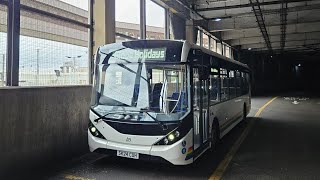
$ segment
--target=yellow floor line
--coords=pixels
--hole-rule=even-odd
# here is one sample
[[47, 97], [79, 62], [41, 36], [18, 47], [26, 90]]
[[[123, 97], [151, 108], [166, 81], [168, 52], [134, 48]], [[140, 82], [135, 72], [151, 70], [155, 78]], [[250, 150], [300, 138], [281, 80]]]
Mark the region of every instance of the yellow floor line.
[[74, 180], [96, 180], [94, 179], [86, 178], [78, 176], [70, 175], [65, 175], [64, 177], [65, 179]]
[[[220, 180], [229, 164], [233, 158], [233, 157], [246, 137], [250, 131], [253, 125], [253, 121], [250, 121], [248, 125], [243, 132], [236, 142], [234, 144], [223, 160], [220, 163], [216, 169], [213, 173], [209, 178], [209, 180]], [[259, 117], [263, 110], [276, 99], [278, 98], [276, 97], [275, 97], [269, 101], [263, 106], [258, 110], [254, 117]]]

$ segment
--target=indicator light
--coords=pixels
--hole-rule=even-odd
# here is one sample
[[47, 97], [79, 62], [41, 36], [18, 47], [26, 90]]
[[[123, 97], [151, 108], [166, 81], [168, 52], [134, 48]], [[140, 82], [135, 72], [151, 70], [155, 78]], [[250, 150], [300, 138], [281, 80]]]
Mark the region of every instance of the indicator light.
[[164, 144], [168, 144], [169, 142], [167, 138], [164, 138], [163, 140]]

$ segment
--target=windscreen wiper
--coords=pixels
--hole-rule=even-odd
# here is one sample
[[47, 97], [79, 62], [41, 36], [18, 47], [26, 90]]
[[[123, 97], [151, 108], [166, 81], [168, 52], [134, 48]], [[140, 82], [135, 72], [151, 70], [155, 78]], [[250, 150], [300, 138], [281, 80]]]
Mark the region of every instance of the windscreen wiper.
[[113, 111], [109, 112], [105, 114], [94, 120], [94, 122], [97, 122], [101, 119], [106, 119], [106, 116], [112, 114], [121, 113], [118, 111]]
[[[150, 112], [146, 109], [142, 109], [139, 111], [135, 111], [129, 110], [132, 112], [136, 112], [145, 113], [150, 117], [156, 122], [157, 122], [158, 126], [159, 124], [163, 130], [167, 130], [168, 128], [167, 124], [166, 126], [162, 121], [160, 121], [154, 117], [150, 114], [147, 112]], [[111, 114], [122, 113], [124, 112], [120, 111], [111, 111], [113, 112], [109, 112], [105, 114], [94, 120], [94, 122], [98, 122], [101, 119], [106, 119], [106, 116]]]
[[150, 114], [147, 112], [150, 112], [146, 109], [141, 109], [140, 112], [144, 112], [145, 113], [150, 117], [161, 126], [163, 130], [167, 130], [168, 128], [167, 124], [166, 126], [162, 121], [160, 121], [154, 117]]

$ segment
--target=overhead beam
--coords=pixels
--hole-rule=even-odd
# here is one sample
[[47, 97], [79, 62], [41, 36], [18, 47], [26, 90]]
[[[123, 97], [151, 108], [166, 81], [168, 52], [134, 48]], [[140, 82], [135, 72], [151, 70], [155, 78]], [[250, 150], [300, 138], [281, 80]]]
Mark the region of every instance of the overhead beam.
[[[292, 41], [287, 41], [286, 43], [286, 47], [300, 47], [304, 45], [320, 43], [320, 40], [296, 40]], [[267, 48], [268, 49], [265, 44], [257, 43], [259, 44], [253, 44], [243, 45], [242, 44], [241, 49], [247, 49], [249, 48], [254, 49], [258, 49]], [[272, 42], [271, 44], [274, 50], [275, 49], [281, 49], [281, 47], [280, 42]]]
[[154, 1], [162, 6], [163, 6], [167, 8], [173, 13], [178, 15], [184, 18], [188, 19], [192, 18], [190, 16], [190, 10], [184, 6], [184, 2], [180, 1], [172, 1], [158, 0], [154, 0]]
[[[301, 53], [309, 53], [314, 52], [314, 50], [303, 47], [298, 47], [300, 48], [294, 47], [289, 47], [291, 48], [286, 48], [282, 51], [279, 49], [277, 49], [273, 50], [274, 54], [280, 54], [280, 53], [282, 54], [283, 52], [288, 53], [299, 53], [297, 54], [301, 55]], [[264, 48], [265, 49], [255, 49], [250, 51], [252, 51], [264, 53], [267, 51], [268, 51], [268, 50]]]
[[[241, 4], [226, 6], [213, 7], [205, 8], [200, 8], [195, 11], [199, 12], [209, 11], [222, 10], [231, 9], [242, 8], [251, 7], [252, 5], [251, 3], [246, 3], [248, 4]], [[275, 0], [276, 1], [260, 2], [261, 3], [255, 2], [253, 5], [256, 6], [260, 5], [261, 6], [273, 5], [277, 4], [281, 4], [283, 2], [279, 1]], [[311, 1], [313, 0], [290, 0], [290, 3], [298, 2], [302, 2]], [[248, 1], [250, 2], [250, 0]]]
[[[279, 54], [284, 52], [288, 53], [289, 52], [299, 53], [304, 52], [313, 52], [316, 50], [312, 49], [310, 49], [302, 46], [300, 47], [286, 47], [283, 51], [279, 49], [274, 49], [274, 54]], [[260, 48], [262, 49], [253, 49], [250, 51], [258, 52], [262, 52], [269, 51], [265, 48]]]
[[262, 35], [265, 41], [267, 47], [271, 54], [272, 50], [272, 49], [268, 33], [266, 28], [264, 19], [263, 15], [261, 11], [260, 5], [258, 0], [249, 0], [253, 10], [256, 17], [257, 22], [260, 29]]
[[305, 48], [319, 52], [320, 52], [320, 43], [316, 44], [310, 44], [302, 46], [305, 47]]
[[[222, 10], [210, 11], [202, 12], [201, 14], [210, 20], [218, 18], [222, 19], [226, 19], [235, 17], [239, 17], [246, 16], [246, 17], [250, 16], [254, 16], [254, 14], [251, 9], [252, 8], [241, 8], [243, 9], [233, 10]], [[287, 12], [299, 12], [303, 11], [320, 9], [320, 4], [311, 4], [309, 3], [308, 5], [304, 5], [294, 6], [287, 7]], [[278, 14], [280, 13], [280, 9], [272, 7], [273, 8], [266, 8], [262, 9], [262, 13], [265, 14]]]
[[[256, 37], [251, 37], [236, 39], [228, 40], [226, 41], [229, 45], [234, 46], [244, 45], [253, 44], [264, 43], [264, 39], [260, 36], [254, 36]], [[299, 33], [287, 34], [286, 36], [286, 40], [290, 41], [299, 40], [311, 40], [316, 39], [320, 40], [320, 31], [316, 32], [304, 33]], [[280, 37], [281, 39], [281, 34], [277, 34], [279, 35], [270, 35], [270, 41], [273, 42], [281, 42]]]
[[[208, 26], [208, 30], [211, 32], [224, 31], [242, 29], [255, 28], [256, 26], [255, 21], [256, 23], [256, 17], [252, 16], [246, 16], [242, 17], [235, 17], [227, 19], [224, 19], [218, 22], [213, 21], [209, 21]], [[291, 12], [287, 13], [287, 25], [300, 23], [304, 23], [319, 22], [320, 20], [320, 11], [316, 11], [308, 10], [309, 11], [295, 12]], [[278, 14], [264, 14], [264, 21], [266, 26], [270, 26], [281, 25], [281, 22]]]
[[287, 17], [287, 4], [288, 6], [287, 0], [282, 0], [282, 2], [280, 12], [280, 18], [281, 24], [280, 28], [281, 32], [280, 42], [281, 44], [281, 50], [283, 50], [285, 46], [286, 38], [286, 33]]
[[[221, 32], [221, 36], [222, 40], [228, 40], [246, 38], [261, 36], [258, 28], [254, 27], [256, 28], [250, 28], [238, 30], [233, 30]], [[315, 22], [311, 23], [306, 23], [288, 24], [287, 27], [286, 32], [287, 34], [304, 33], [318, 32], [320, 28], [320, 22]], [[275, 26], [271, 26], [267, 27], [267, 29], [270, 35], [280, 35], [281, 33], [279, 24]]]

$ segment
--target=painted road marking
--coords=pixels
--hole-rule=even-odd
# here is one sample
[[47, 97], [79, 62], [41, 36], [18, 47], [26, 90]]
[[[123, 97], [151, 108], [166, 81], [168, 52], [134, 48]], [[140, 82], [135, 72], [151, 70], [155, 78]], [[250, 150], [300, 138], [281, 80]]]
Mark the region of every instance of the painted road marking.
[[284, 97], [284, 100], [293, 101], [297, 100], [301, 101], [305, 101], [310, 99], [306, 97]]
[[77, 176], [71, 175], [65, 175], [64, 177], [65, 179], [76, 180], [94, 180], [96, 179], [91, 179]]
[[[246, 137], [250, 131], [253, 125], [253, 121], [250, 121], [248, 125], [236, 142], [234, 144], [223, 160], [221, 161], [219, 165], [213, 173], [209, 178], [209, 180], [217, 180], [221, 179], [221, 178], [229, 164], [233, 158], [233, 157]], [[263, 106], [258, 110], [254, 117], [259, 117], [263, 110], [276, 99], [279, 97], [275, 97], [269, 101]]]
[[299, 104], [299, 102], [295, 100], [296, 101], [291, 102], [295, 105]]

